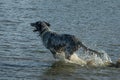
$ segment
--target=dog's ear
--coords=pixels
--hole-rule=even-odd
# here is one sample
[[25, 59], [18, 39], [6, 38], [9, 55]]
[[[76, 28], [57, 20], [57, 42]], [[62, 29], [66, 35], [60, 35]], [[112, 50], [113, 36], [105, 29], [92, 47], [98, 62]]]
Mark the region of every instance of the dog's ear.
[[45, 24], [50, 27], [51, 26], [50, 23], [44, 21]]

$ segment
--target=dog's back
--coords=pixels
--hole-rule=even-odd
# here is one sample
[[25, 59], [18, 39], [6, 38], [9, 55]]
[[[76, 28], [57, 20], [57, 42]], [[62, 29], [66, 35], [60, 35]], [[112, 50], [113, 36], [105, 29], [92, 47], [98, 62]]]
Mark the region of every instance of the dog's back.
[[44, 34], [42, 40], [43, 38], [43, 42], [46, 47], [47, 48], [53, 50], [53, 48], [56, 52], [67, 51], [71, 51], [71, 55], [73, 51], [74, 52], [75, 51], [80, 47], [79, 42], [80, 42], [74, 35], [62, 34], [58, 34], [54, 32], [49, 31]]

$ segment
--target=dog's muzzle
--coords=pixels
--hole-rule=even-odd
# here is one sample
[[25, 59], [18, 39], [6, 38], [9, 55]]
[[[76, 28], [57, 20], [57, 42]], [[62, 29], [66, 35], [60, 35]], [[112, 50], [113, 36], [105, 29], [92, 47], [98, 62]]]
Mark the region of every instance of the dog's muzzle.
[[34, 26], [35, 26], [35, 23], [32, 23], [29, 25]]
[[[34, 27], [35, 27], [36, 24], [34, 23], [29, 24]], [[32, 31], [35, 32], [39, 30], [35, 29]]]

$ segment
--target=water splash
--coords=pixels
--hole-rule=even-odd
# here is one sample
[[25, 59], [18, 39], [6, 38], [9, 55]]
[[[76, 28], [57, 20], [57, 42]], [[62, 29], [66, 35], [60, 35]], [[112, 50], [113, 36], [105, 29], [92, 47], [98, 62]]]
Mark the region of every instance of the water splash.
[[112, 62], [111, 59], [108, 54], [104, 51], [98, 51], [102, 54], [100, 55], [99, 55], [92, 53], [93, 54], [89, 53], [89, 52], [90, 51], [86, 52], [80, 53], [82, 52], [78, 53], [80, 52], [74, 53], [75, 54], [71, 55], [70, 60], [66, 59], [65, 58], [65, 53], [64, 52], [60, 53], [56, 53], [58, 54], [56, 56], [58, 60], [67, 62], [68, 63], [72, 63], [77, 64], [83, 66], [87, 66], [85, 65], [90, 66], [106, 66], [110, 63]]
[[[112, 62], [111, 59], [109, 56], [105, 51], [100, 51], [100, 53], [102, 53], [102, 55], [99, 56], [99, 55], [93, 53], [92, 54], [88, 52], [87, 53], [82, 53], [83, 54], [78, 55], [75, 53], [75, 55], [71, 57], [74, 57], [74, 58], [72, 58], [72, 61], [73, 63], [80, 64], [80, 65], [82, 64], [82, 65], [88, 65], [88, 66], [107, 66], [110, 63]], [[75, 56], [76, 55], [76, 56]], [[77, 56], [77, 57], [76, 57]], [[78, 57], [79, 56], [79, 57]]]
[[65, 58], [65, 53], [63, 52], [59, 53], [57, 53], [56, 56], [56, 60], [65, 61], [67, 63], [73, 63], [78, 64], [82, 66], [86, 65], [86, 61], [82, 60], [75, 52], [72, 56], [71, 54], [70, 60], [66, 59]]
[[81, 59], [75, 52], [72, 56], [71, 54], [70, 60], [65, 59], [66, 62], [78, 64], [82, 66], [85, 66], [87, 64], [85, 60]]

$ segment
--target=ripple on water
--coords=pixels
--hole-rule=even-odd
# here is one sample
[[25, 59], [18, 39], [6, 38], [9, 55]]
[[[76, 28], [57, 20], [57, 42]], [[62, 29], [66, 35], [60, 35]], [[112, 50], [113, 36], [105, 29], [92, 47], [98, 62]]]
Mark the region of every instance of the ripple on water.
[[32, 27], [31, 29], [30, 23], [34, 21], [41, 20], [47, 21], [51, 23], [51, 29], [56, 31], [56, 32], [73, 34], [77, 36], [85, 43], [90, 46], [92, 47], [96, 47], [95, 44], [98, 45], [103, 45], [101, 46], [97, 46], [99, 50], [100, 49], [104, 49], [107, 52], [109, 52], [111, 58], [115, 60], [119, 59], [120, 47], [119, 43], [120, 35], [119, 37], [120, 27], [120, 20], [119, 16], [120, 12], [119, 0], [64, 0], [11, 0], [0, 0], [0, 79], [3, 80], [43, 80], [41, 79], [48, 80], [59, 80], [57, 79], [64, 80], [119, 80], [120, 78], [120, 69], [104, 67], [103, 68], [93, 67], [82, 67], [75, 64], [56, 62], [53, 58], [51, 53], [47, 50], [46, 49], [41, 42], [40, 38], [32, 32]]

